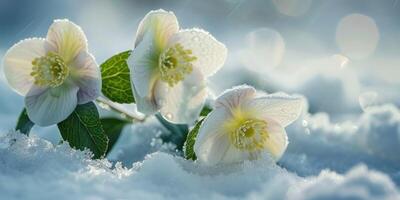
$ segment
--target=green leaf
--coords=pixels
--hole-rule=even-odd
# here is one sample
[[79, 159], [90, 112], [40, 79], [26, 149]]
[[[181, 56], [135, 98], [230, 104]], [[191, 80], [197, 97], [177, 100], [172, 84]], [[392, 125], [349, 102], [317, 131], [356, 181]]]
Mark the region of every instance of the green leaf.
[[72, 114], [65, 120], [59, 123], [58, 126], [63, 139], [66, 141], [68, 141], [71, 147], [82, 150], [86, 148], [90, 149], [93, 153], [95, 158], [99, 158], [105, 155], [108, 145], [108, 140], [107, 136], [104, 132], [101, 122], [99, 118], [99, 114], [95, 104], [93, 102], [89, 102], [89, 103], [78, 105]]
[[184, 148], [184, 155], [186, 159], [191, 160], [196, 160], [197, 158], [194, 151], [194, 146], [197, 135], [201, 125], [204, 119], [204, 117], [202, 120], [198, 121], [194, 127], [189, 133], [187, 136]]
[[107, 136], [109, 140], [107, 152], [106, 153], [108, 154], [110, 152], [117, 141], [122, 131], [125, 126], [126, 125], [130, 123], [130, 121], [126, 120], [119, 119], [109, 117], [111, 118], [104, 118], [100, 119], [105, 133]]
[[100, 65], [101, 69], [102, 83], [102, 92], [106, 97], [115, 102], [120, 103], [133, 103], [135, 102], [132, 91], [130, 79], [130, 71], [127, 62], [127, 60], [133, 51], [129, 50], [118, 54], [113, 56]]
[[169, 122], [163, 118], [160, 114], [155, 115], [159, 122], [168, 130], [169, 130], [170, 134], [164, 134], [160, 136], [164, 143], [168, 143], [168, 142], [172, 143], [176, 145], [176, 149], [180, 151], [183, 149], [183, 146], [187, 135], [189, 131], [188, 125], [184, 124], [174, 124]]
[[18, 121], [15, 130], [19, 131], [24, 134], [27, 135], [29, 135], [30, 130], [31, 130], [34, 125], [34, 124], [29, 118], [27, 114], [27, 112], [25, 108], [24, 108], [21, 113], [18, 119]]
[[208, 115], [212, 110], [212, 108], [208, 107], [210, 106], [204, 105], [203, 109], [201, 111], [200, 116], [202, 116], [203, 117]]

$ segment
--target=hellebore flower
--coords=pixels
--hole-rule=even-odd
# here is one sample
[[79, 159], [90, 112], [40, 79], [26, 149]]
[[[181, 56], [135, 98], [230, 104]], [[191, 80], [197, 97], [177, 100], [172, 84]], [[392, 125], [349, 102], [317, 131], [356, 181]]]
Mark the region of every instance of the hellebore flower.
[[195, 142], [194, 149], [198, 159], [206, 164], [211, 165], [222, 163], [231, 163], [246, 160], [252, 160], [260, 158], [262, 155], [269, 154], [276, 162], [280, 158], [286, 149], [288, 142], [287, 136], [284, 128], [298, 118], [300, 114], [302, 106], [302, 99], [296, 97], [260, 94], [257, 93], [255, 89], [249, 86], [241, 86], [228, 90], [216, 99], [215, 104], [215, 108], [205, 119], [200, 128]]
[[5, 76], [11, 88], [21, 95], [25, 97], [25, 104], [28, 116], [34, 123], [43, 126], [55, 124], [64, 120], [72, 113], [78, 104], [83, 104], [92, 101], [100, 94], [101, 82], [99, 68], [94, 58], [88, 51], [87, 39], [80, 27], [64, 18], [63, 20], [55, 20], [49, 29], [46, 38], [33, 38], [22, 40], [9, 49], [4, 57], [3, 62]]
[[225, 61], [227, 54], [227, 50], [225, 46], [208, 33], [199, 29], [180, 30], [176, 16], [171, 12], [167, 12], [163, 10], [159, 10], [149, 12], [140, 23], [136, 36], [135, 47], [131, 55], [128, 60], [128, 64], [130, 69], [133, 92], [136, 102], [138, 111], [147, 114], [153, 114], [159, 111], [164, 118], [171, 122], [178, 123], [190, 123], [196, 120], [201, 110], [207, 95], [206, 84], [206, 78], [212, 75], [221, 68]]

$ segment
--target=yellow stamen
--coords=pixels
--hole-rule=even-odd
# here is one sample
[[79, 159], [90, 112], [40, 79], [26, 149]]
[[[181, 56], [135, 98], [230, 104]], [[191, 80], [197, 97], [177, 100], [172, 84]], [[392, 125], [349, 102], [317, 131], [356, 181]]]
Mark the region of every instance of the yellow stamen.
[[161, 55], [159, 59], [159, 64], [161, 75], [161, 80], [167, 82], [172, 88], [178, 82], [183, 80], [186, 74], [190, 74], [193, 70], [193, 66], [192, 62], [198, 59], [192, 55], [192, 51], [184, 48], [178, 43], [164, 51]]
[[265, 145], [265, 141], [268, 139], [267, 124], [264, 120], [252, 119], [248, 119], [239, 123], [235, 129], [231, 131], [229, 136], [231, 142], [234, 146], [240, 150], [244, 151], [253, 152], [258, 151], [264, 149]]
[[34, 83], [39, 86], [45, 86], [56, 87], [62, 84], [68, 76], [69, 72], [69, 68], [66, 65], [63, 59], [57, 54], [53, 52], [49, 52], [44, 56], [36, 58], [32, 61], [33, 68], [32, 69], [31, 76], [35, 78]]

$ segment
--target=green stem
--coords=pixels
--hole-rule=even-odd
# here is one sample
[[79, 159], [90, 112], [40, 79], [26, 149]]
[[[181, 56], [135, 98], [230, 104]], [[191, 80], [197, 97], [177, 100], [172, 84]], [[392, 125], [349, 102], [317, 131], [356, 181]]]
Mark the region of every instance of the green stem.
[[106, 105], [109, 109], [115, 112], [119, 113], [129, 120], [133, 121], [134, 122], [144, 122], [146, 118], [147, 117], [141, 118], [139, 117], [127, 112], [120, 106], [112, 102], [104, 97], [101, 96], [96, 99], [96, 100], [98, 103]]

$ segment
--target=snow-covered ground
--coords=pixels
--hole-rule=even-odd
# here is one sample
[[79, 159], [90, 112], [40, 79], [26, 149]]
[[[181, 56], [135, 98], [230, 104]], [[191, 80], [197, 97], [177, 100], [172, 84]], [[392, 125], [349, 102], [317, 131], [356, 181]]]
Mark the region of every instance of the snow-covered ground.
[[290, 142], [287, 152], [278, 164], [267, 159], [226, 166], [207, 167], [195, 162], [185, 160], [168, 152], [168, 148], [162, 145], [154, 139], [160, 132], [164, 131], [154, 119], [142, 124], [126, 128], [114, 151], [110, 154], [109, 159], [91, 160], [90, 153], [73, 150], [66, 144], [56, 145], [35, 135], [29, 137], [12, 131], [0, 137], [0, 189], [1, 199], [165, 199], [287, 199], [291, 200], [306, 199], [381, 199], [395, 200], [400, 198], [400, 191], [397, 186], [400, 181], [400, 156], [400, 110], [391, 104], [369, 108], [355, 120], [333, 125], [326, 114], [309, 115], [306, 111], [298, 122], [287, 128]]
[[73, 150], [66, 144], [55, 146], [47, 141], [34, 136], [30, 138], [20, 134], [11, 133], [0, 138], [0, 163], [1, 167], [0, 180], [0, 192], [2, 199], [165, 199], [317, 199], [396, 199], [400, 198], [399, 190], [389, 176], [381, 172], [370, 169], [365, 164], [357, 164], [342, 174], [326, 169], [321, 171], [314, 176], [300, 176], [267, 160], [249, 162], [228, 166], [207, 167], [172, 155], [160, 152], [149, 154], [143, 161], [134, 163], [128, 167], [122, 167], [121, 162], [113, 165], [107, 160], [91, 160], [88, 153]]

